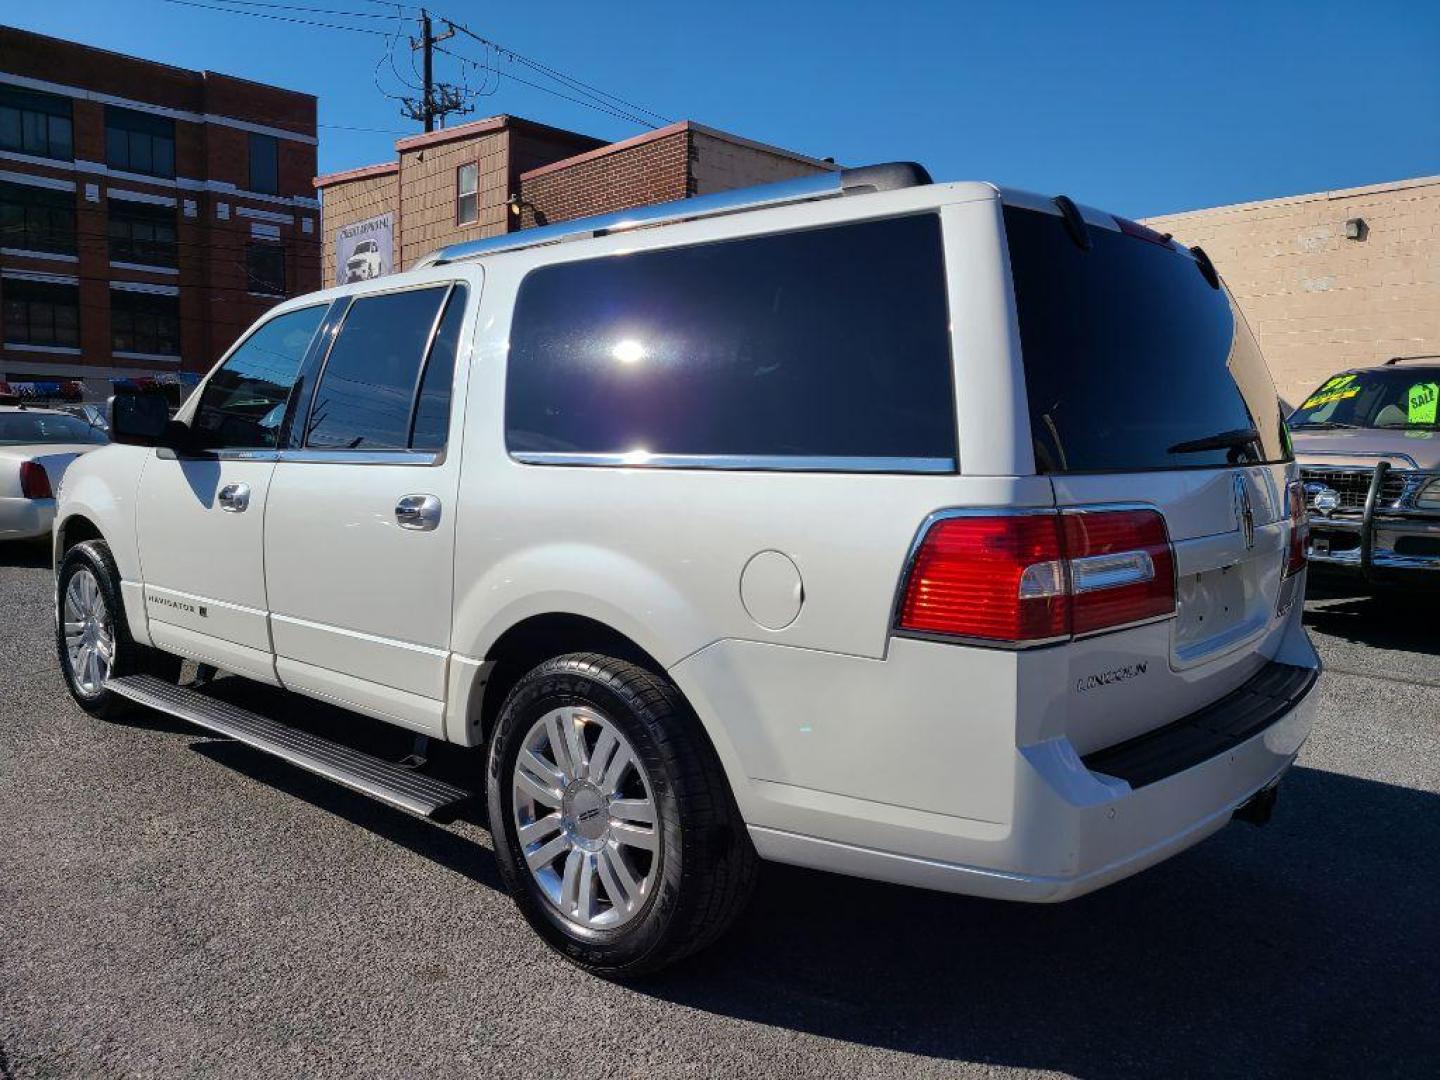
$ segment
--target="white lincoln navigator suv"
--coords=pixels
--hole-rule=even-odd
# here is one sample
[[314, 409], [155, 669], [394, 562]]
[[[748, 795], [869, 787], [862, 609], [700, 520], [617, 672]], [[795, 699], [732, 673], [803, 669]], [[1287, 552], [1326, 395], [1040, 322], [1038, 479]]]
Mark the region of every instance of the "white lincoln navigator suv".
[[[984, 897], [1057, 902], [1150, 867], [1241, 817], [1261, 822], [1309, 729], [1319, 663], [1302, 627], [1305, 507], [1273, 383], [1249, 330], [1203, 252], [1095, 208], [979, 183], [933, 184], [917, 165], [855, 169], [453, 245], [408, 272], [293, 299], [274, 308], [234, 346], [171, 420], [157, 397], [117, 397], [110, 445], [77, 461], [64, 477], [55, 527], [58, 657], [76, 701], [98, 716], [140, 703], [241, 740], [404, 809], [446, 821], [471, 799], [485, 805], [500, 867], [521, 911], [545, 939], [579, 965], [614, 977], [648, 972], [713, 940], [741, 908], [760, 858]], [[475, 751], [467, 786], [318, 737], [297, 723], [312, 697]], [[214, 670], [290, 690], [289, 715], [259, 715], [220, 699]], [[203, 664], [196, 680], [178, 685], [181, 657]]]

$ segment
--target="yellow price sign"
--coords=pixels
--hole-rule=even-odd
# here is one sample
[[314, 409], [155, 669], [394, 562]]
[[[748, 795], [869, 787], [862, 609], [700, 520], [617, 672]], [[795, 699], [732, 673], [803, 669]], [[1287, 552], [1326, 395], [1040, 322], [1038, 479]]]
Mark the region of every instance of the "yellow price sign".
[[1414, 385], [1407, 392], [1408, 411], [1407, 416], [1408, 422], [1414, 424], [1425, 423], [1432, 424], [1436, 422], [1437, 408], [1437, 399], [1440, 399], [1440, 384], [1429, 382]]
[[1330, 392], [1325, 392], [1324, 388], [1302, 404], [1301, 408], [1312, 408], [1330, 403], [1355, 397], [1360, 393], [1361, 388], [1357, 386], [1345, 388]]

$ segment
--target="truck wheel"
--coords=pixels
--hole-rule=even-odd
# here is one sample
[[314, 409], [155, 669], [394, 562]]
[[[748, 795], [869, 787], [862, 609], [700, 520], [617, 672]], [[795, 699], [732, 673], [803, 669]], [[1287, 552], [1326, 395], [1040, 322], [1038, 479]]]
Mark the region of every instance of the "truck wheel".
[[596, 654], [570, 654], [549, 660], [520, 679], [505, 701], [491, 741], [487, 767], [490, 822], [499, 868], [522, 914], [549, 944], [581, 968], [609, 978], [629, 978], [652, 972], [712, 942], [742, 910], [755, 878], [757, 859], [717, 758], [692, 711], [672, 684], [636, 664]]
[[138, 644], [130, 636], [119, 589], [119, 576], [106, 543], [96, 540], [78, 544], [65, 553], [57, 579], [57, 617], [56, 636], [59, 661], [70, 694], [83, 709], [101, 718], [112, 718], [132, 708], [131, 703], [104, 689], [108, 676], [147, 673], [172, 681], [178, 679], [182, 659]]

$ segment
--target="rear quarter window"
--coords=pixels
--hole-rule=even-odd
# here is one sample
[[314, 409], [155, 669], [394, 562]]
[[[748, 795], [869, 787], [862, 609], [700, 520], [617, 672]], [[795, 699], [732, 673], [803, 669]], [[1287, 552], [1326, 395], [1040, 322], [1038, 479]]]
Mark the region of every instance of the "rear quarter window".
[[956, 452], [952, 368], [939, 220], [932, 214], [557, 264], [532, 271], [522, 282], [514, 311], [506, 391], [506, 437], [509, 450], [518, 456], [556, 454], [625, 455], [639, 463], [648, 455], [778, 459], [805, 468], [803, 459], [872, 460], [880, 467], [954, 469]]

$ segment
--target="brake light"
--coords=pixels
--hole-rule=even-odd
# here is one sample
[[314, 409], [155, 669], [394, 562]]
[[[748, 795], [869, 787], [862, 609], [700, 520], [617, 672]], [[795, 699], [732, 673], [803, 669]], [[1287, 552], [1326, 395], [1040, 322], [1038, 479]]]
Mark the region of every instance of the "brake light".
[[1073, 592], [1073, 633], [1079, 635], [1167, 615], [1176, 609], [1174, 559], [1163, 517], [1154, 510], [1102, 511], [1063, 515], [1066, 553], [1069, 558]]
[[901, 630], [1015, 644], [1032, 644], [1109, 629], [1172, 613], [1175, 608], [1174, 559], [1162, 515], [1150, 509], [1077, 513], [963, 516], [936, 521], [923, 536], [906, 580], [896, 626]]
[[1298, 481], [1292, 481], [1287, 489], [1291, 530], [1285, 570], [1285, 576], [1289, 577], [1303, 570], [1308, 562], [1309, 525], [1307, 504], [1303, 484]]
[[37, 461], [27, 461], [20, 464], [20, 484], [23, 497], [31, 499], [49, 499], [54, 497], [48, 474], [43, 466]]
[[911, 568], [898, 621], [901, 629], [1008, 642], [1042, 640], [1069, 633], [1069, 599], [1065, 581], [1058, 516], [1048, 514], [960, 517], [939, 520], [926, 532]]

